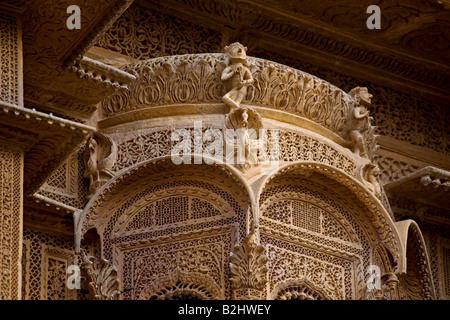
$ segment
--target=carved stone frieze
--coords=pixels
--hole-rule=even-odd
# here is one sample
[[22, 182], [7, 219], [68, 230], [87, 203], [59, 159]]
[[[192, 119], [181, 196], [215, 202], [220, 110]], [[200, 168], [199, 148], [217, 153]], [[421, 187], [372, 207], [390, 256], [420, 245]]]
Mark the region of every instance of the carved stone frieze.
[[[118, 117], [122, 114], [132, 111], [137, 112], [152, 107], [186, 103], [194, 104], [205, 103], [220, 103], [226, 94], [226, 89], [220, 77], [227, 64], [227, 57], [223, 54], [198, 54], [192, 55], [176, 56], [157, 58], [128, 65], [122, 68], [126, 72], [139, 75], [137, 80], [130, 84], [129, 89], [120, 90], [102, 102], [102, 110], [105, 117]], [[306, 73], [272, 62], [248, 56], [248, 63], [254, 82], [247, 85], [247, 93], [241, 103], [246, 104], [285, 111], [310, 120], [337, 134], [343, 134], [347, 121], [347, 117], [352, 111], [353, 97], [332, 85]], [[373, 135], [373, 129], [370, 125], [359, 129], [365, 140], [369, 140]], [[372, 145], [370, 140], [364, 143]]]

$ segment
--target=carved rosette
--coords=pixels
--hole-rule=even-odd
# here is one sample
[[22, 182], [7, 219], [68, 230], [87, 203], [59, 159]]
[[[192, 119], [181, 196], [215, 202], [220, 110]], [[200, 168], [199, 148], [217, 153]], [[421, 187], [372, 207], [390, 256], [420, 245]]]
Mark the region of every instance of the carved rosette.
[[257, 228], [254, 228], [247, 236], [241, 244], [234, 247], [230, 257], [230, 269], [232, 275], [230, 279], [235, 299], [241, 300], [248, 299], [261, 299], [262, 297], [263, 290], [267, 282], [267, 274], [268, 270], [267, 265], [268, 258], [266, 255], [266, 247], [260, 244], [257, 234]]

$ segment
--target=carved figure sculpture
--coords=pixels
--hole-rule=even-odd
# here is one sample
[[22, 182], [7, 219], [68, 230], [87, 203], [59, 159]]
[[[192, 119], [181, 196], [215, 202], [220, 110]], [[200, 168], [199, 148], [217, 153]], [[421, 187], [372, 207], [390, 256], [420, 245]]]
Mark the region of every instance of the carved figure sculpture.
[[371, 163], [369, 163], [359, 167], [356, 174], [358, 179], [373, 193], [379, 198], [381, 195], [381, 187], [379, 183], [378, 178], [380, 174], [380, 170], [379, 167]]
[[[244, 159], [238, 157], [237, 167], [244, 171], [248, 169], [253, 165], [258, 164], [257, 148], [253, 145], [257, 142], [259, 129], [262, 128], [262, 118], [254, 109], [250, 108], [239, 107], [234, 109], [226, 116], [225, 123], [225, 128], [234, 130], [226, 130], [226, 143], [234, 145], [233, 154], [227, 154], [227, 158], [233, 156], [237, 155], [237, 152], [243, 152], [241, 155]], [[235, 134], [237, 134], [237, 138], [235, 141]]]
[[117, 158], [117, 146], [110, 138], [100, 133], [96, 132], [90, 139], [84, 154], [86, 168], [85, 177], [90, 179], [89, 193], [88, 198], [95, 194], [97, 190], [113, 176], [111, 170]]
[[221, 78], [222, 81], [227, 81], [231, 90], [223, 96], [222, 100], [232, 109], [239, 107], [241, 102], [247, 94], [247, 86], [252, 83], [254, 80], [250, 71], [247, 66], [247, 58], [246, 54], [247, 48], [237, 42], [225, 47], [225, 51], [230, 59], [230, 65], [223, 70]]
[[363, 135], [361, 133], [364, 128], [368, 125], [373, 118], [369, 117], [369, 112], [366, 107], [371, 104], [372, 95], [368, 93], [367, 88], [357, 87], [353, 89], [348, 93], [355, 99], [355, 104], [353, 109], [351, 112], [348, 126], [349, 134], [348, 136], [350, 144], [350, 148], [352, 152], [362, 157], [368, 157]]

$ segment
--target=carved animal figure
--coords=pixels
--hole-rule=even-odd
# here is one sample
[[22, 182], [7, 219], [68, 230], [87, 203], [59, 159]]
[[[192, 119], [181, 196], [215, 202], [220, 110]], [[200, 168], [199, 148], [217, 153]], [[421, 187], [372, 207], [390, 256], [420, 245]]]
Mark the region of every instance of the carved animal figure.
[[222, 100], [232, 109], [239, 107], [241, 102], [247, 94], [247, 86], [255, 81], [254, 80], [250, 71], [247, 67], [247, 58], [246, 54], [247, 48], [237, 42], [225, 47], [225, 52], [228, 54], [231, 64], [223, 70], [221, 78], [222, 81], [228, 81], [231, 90], [223, 96]]
[[85, 177], [90, 179], [89, 196], [90, 197], [107, 181], [112, 177], [111, 170], [117, 158], [117, 146], [110, 138], [99, 133], [95, 133], [88, 142], [88, 146], [85, 151], [84, 156], [86, 168]]
[[369, 112], [365, 106], [370, 105], [372, 95], [368, 93], [367, 88], [356, 87], [348, 93], [355, 98], [355, 106], [352, 111], [349, 118], [348, 123], [348, 136], [350, 144], [350, 148], [352, 152], [362, 157], [368, 157], [367, 152], [365, 144], [363, 135], [361, 133], [365, 127], [370, 125], [371, 117], [369, 117]]

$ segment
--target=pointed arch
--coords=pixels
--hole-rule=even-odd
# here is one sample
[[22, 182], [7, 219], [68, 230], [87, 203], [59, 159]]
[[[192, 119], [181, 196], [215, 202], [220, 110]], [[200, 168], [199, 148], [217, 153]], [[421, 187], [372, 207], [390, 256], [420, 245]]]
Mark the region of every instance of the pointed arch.
[[396, 269], [401, 270], [405, 266], [404, 248], [401, 244], [400, 235], [392, 219], [379, 199], [354, 177], [339, 169], [322, 163], [306, 161], [291, 162], [280, 166], [276, 173], [263, 177], [256, 188], [255, 192], [257, 203], [260, 203], [260, 198], [263, 192], [270, 183], [275, 179], [292, 174], [309, 180], [314, 175], [320, 177], [324, 182], [329, 181], [341, 186], [350, 193], [360, 202], [360, 206], [364, 209], [364, 215], [355, 211], [351, 213], [356, 215], [356, 219], [367, 226], [365, 230], [374, 245], [380, 242], [387, 248], [394, 259]]

